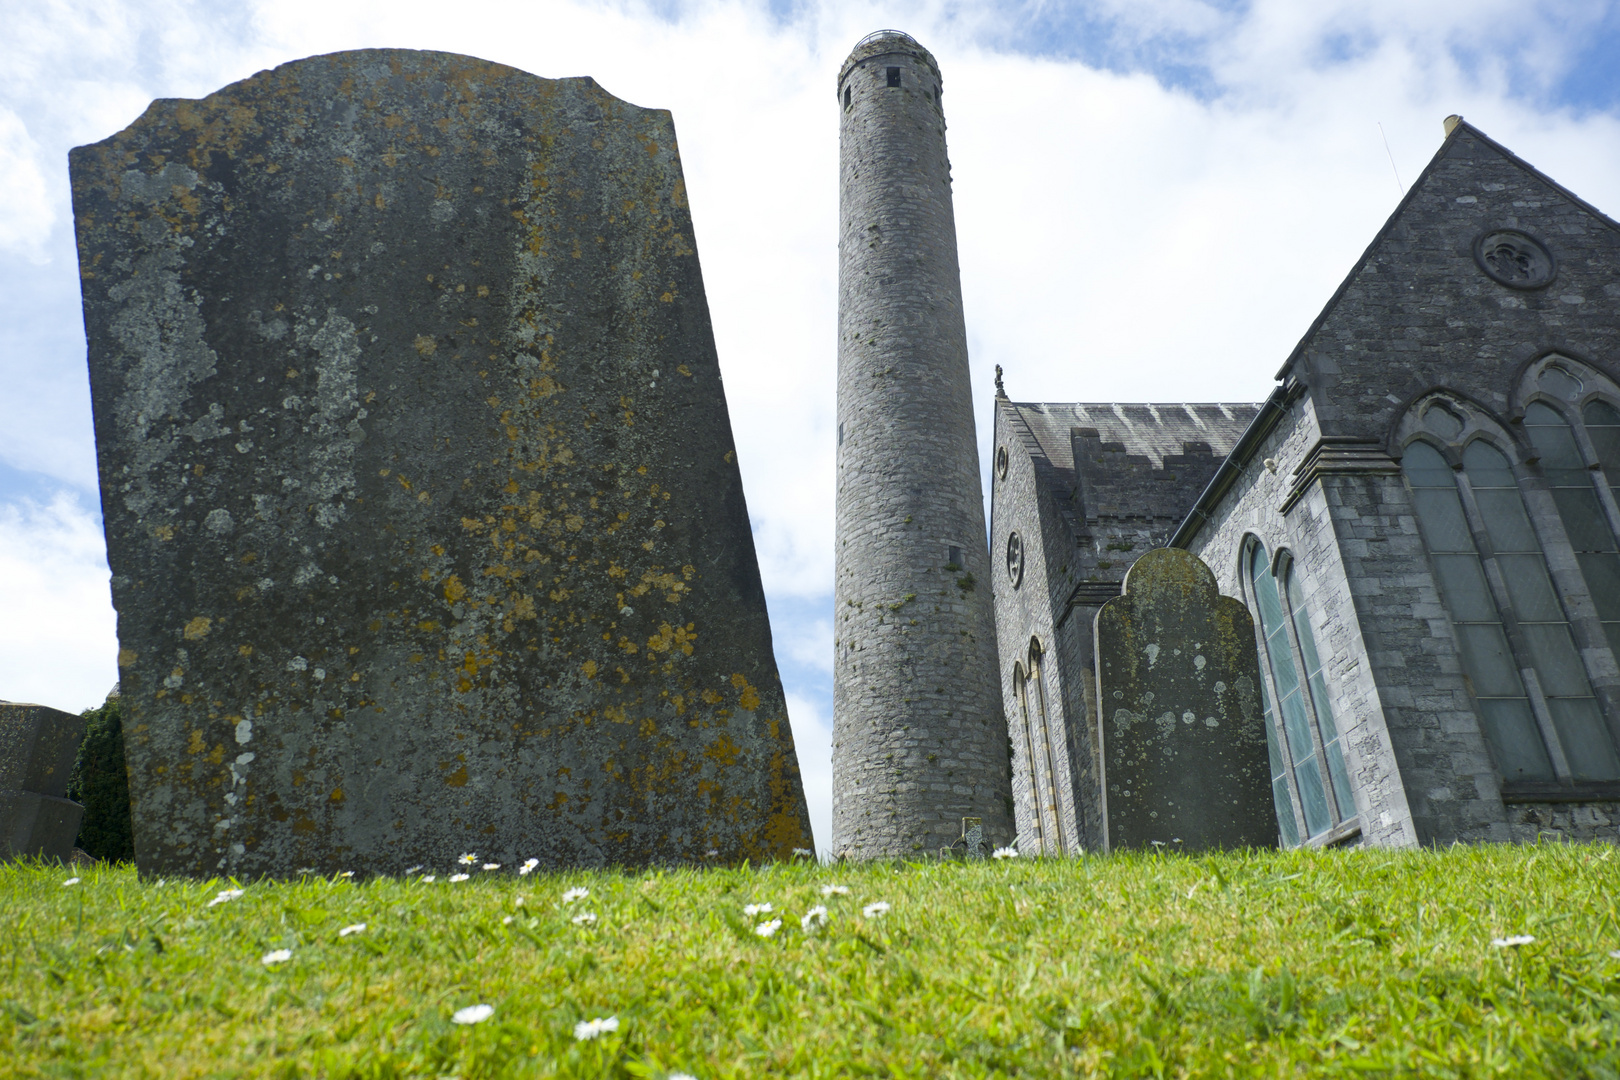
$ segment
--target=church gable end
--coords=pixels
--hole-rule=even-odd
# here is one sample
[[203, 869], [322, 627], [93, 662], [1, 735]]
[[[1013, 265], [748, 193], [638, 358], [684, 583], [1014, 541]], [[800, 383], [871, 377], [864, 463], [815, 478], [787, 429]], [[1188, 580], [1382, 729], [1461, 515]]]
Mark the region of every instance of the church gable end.
[[1538, 355], [1557, 349], [1611, 366], [1620, 334], [1620, 285], [1615, 285], [1614, 268], [1620, 257], [1620, 225], [1460, 119], [1430, 163], [1299, 344], [1279, 375], [1292, 374], [1310, 386], [1323, 436], [1384, 442], [1409, 404], [1427, 390], [1444, 385], [1479, 386], [1490, 408], [1505, 411], [1512, 372]]

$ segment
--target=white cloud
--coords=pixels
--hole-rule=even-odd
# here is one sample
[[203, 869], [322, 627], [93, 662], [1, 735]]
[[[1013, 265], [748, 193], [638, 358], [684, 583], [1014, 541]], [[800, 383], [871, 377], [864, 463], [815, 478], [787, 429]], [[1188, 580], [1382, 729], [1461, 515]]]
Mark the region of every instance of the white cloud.
[[832, 837], [832, 735], [831, 718], [822, 711], [814, 701], [801, 695], [789, 694], [786, 699], [817, 852], [823, 858], [830, 856]]
[[0, 105], [0, 176], [6, 177], [6, 197], [0, 201], [0, 250], [21, 256], [31, 262], [42, 262], [44, 246], [54, 223], [54, 213], [57, 201], [50, 198], [45, 178], [39, 166], [40, 150], [18, 114]]
[[29, 500], [0, 506], [0, 698], [37, 703], [75, 712], [101, 704], [116, 678], [115, 618], [110, 599], [102, 533], [98, 520], [71, 493], [61, 492], [46, 506]]

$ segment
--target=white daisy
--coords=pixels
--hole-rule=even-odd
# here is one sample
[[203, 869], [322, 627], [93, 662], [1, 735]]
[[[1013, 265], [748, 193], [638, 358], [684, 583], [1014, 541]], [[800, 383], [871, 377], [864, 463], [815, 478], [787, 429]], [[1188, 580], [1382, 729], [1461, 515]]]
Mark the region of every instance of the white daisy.
[[696, 1078], [689, 1074], [683, 1073], [670, 1073], [667, 1080], [696, 1080]]
[[718, 849], [710, 849], [705, 852], [705, 857], [710, 858], [718, 857], [719, 853]]
[[448, 880], [453, 883], [465, 881], [469, 879], [469, 875], [462, 873], [458, 873], [450, 876]]
[[510, 925], [514, 920], [513, 916], [508, 915], [502, 918], [502, 925]]
[[408, 868], [403, 872], [407, 875], [418, 873], [424, 869], [423, 865], [419, 864]]
[[348, 879], [354, 876], [354, 871], [343, 871], [338, 874], [337, 877]]
[[489, 1018], [494, 1013], [494, 1006], [481, 1003], [457, 1010], [451, 1017], [452, 1023], [463, 1025], [477, 1024]]
[[843, 896], [849, 895], [850, 889], [846, 886], [833, 884], [822, 886], [821, 893], [822, 897]]
[[1514, 935], [1501, 938], [1494, 938], [1491, 943], [1494, 947], [1503, 948], [1516, 947], [1533, 943], [1536, 939], [1530, 935]]
[[530, 858], [523, 863], [519, 870], [520, 875], [525, 876], [537, 868], [539, 864], [539, 860], [534, 858]]
[[881, 917], [891, 910], [891, 906], [888, 902], [882, 901], [878, 901], [868, 905], [863, 908], [863, 915], [868, 919], [873, 919]]
[[74, 877], [66, 880], [62, 883], [64, 887], [68, 886], [72, 886], [80, 883], [81, 879], [78, 877]]
[[576, 925], [586, 925], [596, 923], [597, 917], [594, 913], [584, 912], [573, 917], [571, 921]]
[[500, 869], [501, 864], [497, 863], [484, 863], [482, 866], [482, 870], [487, 871], [492, 871]]
[[339, 937], [346, 937], [352, 934], [363, 932], [368, 927], [364, 922], [343, 927], [339, 932]]
[[813, 932], [815, 929], [826, 926], [828, 919], [827, 907], [821, 905], [817, 905], [808, 910], [801, 920], [801, 928], [806, 932]]
[[763, 903], [759, 904], [748, 904], [744, 909], [745, 914], [751, 917], [761, 914], [767, 914], [772, 912], [774, 907], [769, 903]]
[[597, 1018], [587, 1021], [582, 1021], [575, 1025], [574, 1034], [577, 1041], [586, 1041], [594, 1039], [605, 1033], [618, 1031], [619, 1021], [616, 1015], [604, 1018]]
[[1620, 950], [1612, 951], [1608, 954], [1610, 958], [1615, 959], [1620, 959]]
[[515, 898], [514, 906], [519, 907], [525, 906], [526, 900], [525, 896], [520, 895]]
[[218, 893], [214, 899], [209, 902], [208, 907], [231, 901], [240, 897], [245, 893], [240, 889], [227, 889]]
[[770, 938], [779, 930], [782, 924], [782, 919], [775, 919], [758, 925], [754, 929], [755, 933], [763, 938]]
[[589, 890], [582, 887], [577, 887], [569, 889], [562, 894], [562, 901], [565, 905], [578, 900], [583, 899], [589, 896]]
[[463, 865], [474, 865], [478, 860], [476, 853], [464, 853], [459, 857], [458, 862]]
[[436, 875], [430, 875], [424, 875], [421, 879], [422, 882], [427, 883], [432, 883], [436, 881]]
[[267, 966], [271, 966], [289, 961], [292, 956], [291, 949], [278, 949], [265, 954], [261, 959], [262, 963]]
[[795, 847], [792, 852], [794, 857], [810, 858], [814, 858], [814, 851], [810, 849]]
[[1018, 857], [1018, 852], [1016, 848], [1009, 846], [995, 849], [992, 853], [992, 857], [996, 859], [1005, 859]]

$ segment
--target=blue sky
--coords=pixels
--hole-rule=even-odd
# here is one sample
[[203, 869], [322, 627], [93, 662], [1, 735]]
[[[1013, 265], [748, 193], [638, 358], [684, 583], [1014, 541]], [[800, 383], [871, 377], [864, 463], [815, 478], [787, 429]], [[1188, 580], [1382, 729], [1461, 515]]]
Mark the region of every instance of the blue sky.
[[288, 0], [220, 7], [186, 0], [65, 2], [0, 7], [0, 176], [7, 178], [0, 206], [0, 696], [78, 709], [97, 702], [116, 678], [66, 174], [66, 149], [113, 134], [158, 96], [200, 96], [256, 70], [312, 53], [368, 46], [440, 48], [483, 56], [548, 76], [590, 74], [625, 99], [674, 111], [780, 662], [821, 841], [828, 821], [836, 260], [836, 67], [857, 38], [881, 26], [908, 29], [935, 52], [944, 71], [966, 306], [983, 441], [994, 364], [1005, 366], [1009, 391], [1017, 400], [1261, 400], [1277, 367], [1399, 198], [1390, 161], [1409, 184], [1439, 144], [1443, 116], [1457, 111], [1604, 210], [1620, 213], [1620, 12], [1616, 3], [1429, 2], [1198, 3], [1193, 0], [1105, 0], [1089, 3], [487, 3], [468, 9], [408, 1]]

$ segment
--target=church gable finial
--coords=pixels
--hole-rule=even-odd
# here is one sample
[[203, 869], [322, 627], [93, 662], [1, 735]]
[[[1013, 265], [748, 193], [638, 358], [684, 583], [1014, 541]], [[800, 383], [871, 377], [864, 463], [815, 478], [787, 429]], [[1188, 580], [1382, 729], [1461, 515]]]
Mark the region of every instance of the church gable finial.
[[1005, 399], [1006, 395], [1003, 383], [1003, 372], [1002, 365], [995, 365], [995, 387], [997, 397]]

